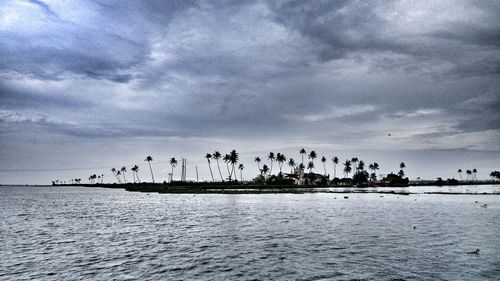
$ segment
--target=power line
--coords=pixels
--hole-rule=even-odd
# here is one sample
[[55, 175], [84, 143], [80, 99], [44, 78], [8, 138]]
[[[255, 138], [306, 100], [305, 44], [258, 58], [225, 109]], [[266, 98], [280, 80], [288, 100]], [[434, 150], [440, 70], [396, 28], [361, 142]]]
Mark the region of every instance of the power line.
[[[109, 169], [110, 169], [123, 166], [123, 164], [118, 165], [102, 167], [89, 167], [67, 168], [51, 168], [29, 169], [0, 169], [0, 172], [42, 172], [61, 171], [75, 171], [84, 170], [82, 171], [88, 170]], [[151, 162], [152, 167], [153, 166], [159, 164], [167, 164], [170, 162], [168, 161], [161, 161], [159, 162]]]

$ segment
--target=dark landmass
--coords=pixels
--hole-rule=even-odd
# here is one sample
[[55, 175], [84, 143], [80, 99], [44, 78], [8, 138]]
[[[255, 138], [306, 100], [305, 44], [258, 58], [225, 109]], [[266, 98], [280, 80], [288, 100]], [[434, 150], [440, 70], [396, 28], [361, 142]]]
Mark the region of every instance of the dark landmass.
[[[410, 192], [406, 190], [380, 190], [372, 188], [349, 186], [342, 186], [320, 185], [309, 186], [287, 185], [262, 185], [239, 183], [235, 182], [231, 183], [209, 182], [198, 183], [192, 182], [175, 182], [171, 184], [153, 183], [102, 184], [98, 183], [94, 184], [62, 184], [53, 186], [80, 186], [102, 188], [111, 188], [124, 189], [131, 192], [135, 192], [183, 194], [253, 194], [292, 193], [296, 194], [309, 193], [337, 193], [341, 194], [348, 193], [368, 193], [391, 194], [403, 195], [418, 194], [435, 194], [458, 195], [499, 195], [500, 193], [469, 192], [465, 193], [461, 192]], [[493, 184], [483, 182], [469, 182], [463, 185]], [[436, 184], [417, 184], [413, 183], [412, 186], [430, 186]], [[405, 188], [405, 186], [392, 186], [395, 188]], [[493, 182], [494, 185], [500, 182]]]

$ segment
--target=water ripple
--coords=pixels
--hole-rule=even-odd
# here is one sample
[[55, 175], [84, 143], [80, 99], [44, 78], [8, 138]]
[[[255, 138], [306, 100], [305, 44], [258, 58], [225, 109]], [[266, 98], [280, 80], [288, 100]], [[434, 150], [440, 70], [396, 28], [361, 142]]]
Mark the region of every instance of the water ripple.
[[[90, 279], [149, 280], [167, 279], [208, 280], [491, 280], [500, 276], [500, 242], [498, 238], [500, 231], [500, 196], [463, 195], [415, 195], [405, 196], [370, 194], [350, 194], [348, 200], [338, 200], [336, 194], [279, 194], [229, 195], [219, 194], [193, 195], [185, 194], [169, 195], [130, 193], [120, 190], [77, 188], [3, 187], [0, 202], [0, 280], [86, 280]], [[481, 254], [477, 256], [464, 253], [481, 248]], [[481, 208], [480, 204], [488, 204], [488, 208]]]

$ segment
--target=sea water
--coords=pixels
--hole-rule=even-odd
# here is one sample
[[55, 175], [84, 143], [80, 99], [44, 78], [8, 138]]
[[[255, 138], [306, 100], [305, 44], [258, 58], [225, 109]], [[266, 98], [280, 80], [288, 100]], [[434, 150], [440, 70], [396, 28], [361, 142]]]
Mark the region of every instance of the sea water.
[[[155, 194], [127, 192], [123, 190], [79, 187], [16, 187], [2, 186], [0, 190], [0, 280], [109, 280], [113, 279], [124, 280], [328, 280], [500, 280], [500, 195], [380, 194], [345, 194], [325, 193], [303, 194]], [[480, 248], [480, 255], [466, 253]]]

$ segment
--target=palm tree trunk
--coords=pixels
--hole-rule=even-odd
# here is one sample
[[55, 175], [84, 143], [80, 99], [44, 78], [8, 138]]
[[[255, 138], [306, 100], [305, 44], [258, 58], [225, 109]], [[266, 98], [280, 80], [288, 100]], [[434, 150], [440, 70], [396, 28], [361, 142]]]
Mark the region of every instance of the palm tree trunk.
[[140, 183], [140, 178], [139, 180], [138, 172], [136, 172], [136, 174], [137, 182]]
[[114, 174], [118, 181], [118, 183], [121, 183], [121, 181], [117, 174], [114, 173]]
[[212, 171], [210, 162], [207, 158], [208, 162], [209, 168], [212, 180], [213, 183], [214, 181], [213, 172]]
[[230, 175], [230, 179], [231, 179], [234, 172], [235, 175], [235, 180], [237, 180], [237, 176], [236, 176], [234, 164], [232, 164], [232, 166]]
[[224, 181], [220, 168], [219, 164], [219, 160], [217, 159], [216, 158], [217, 164], [217, 165], [220, 177], [221, 177], [221, 181]]
[[174, 167], [175, 166], [171, 165], [171, 181], [170, 182], [174, 181], [173, 180], [173, 173]]
[[135, 173], [136, 172], [132, 171], [133, 179], [134, 183], [136, 183]]
[[229, 165], [226, 161], [226, 166], [227, 168], [229, 181], [231, 181], [231, 173], [229, 167]]
[[153, 174], [151, 166], [149, 160], [148, 162], [150, 170], [150, 171], [152, 178], [153, 183], [155, 183]]
[[334, 162], [334, 179], [336, 176], [336, 165]]
[[123, 172], [124, 183], [127, 183], [126, 179], [125, 172]]
[[325, 177], [327, 173], [326, 170], [325, 162], [323, 162], [324, 172]]

